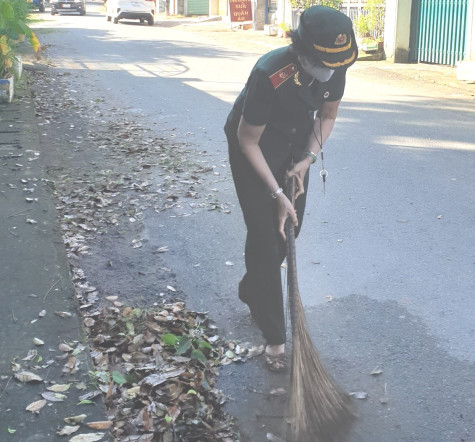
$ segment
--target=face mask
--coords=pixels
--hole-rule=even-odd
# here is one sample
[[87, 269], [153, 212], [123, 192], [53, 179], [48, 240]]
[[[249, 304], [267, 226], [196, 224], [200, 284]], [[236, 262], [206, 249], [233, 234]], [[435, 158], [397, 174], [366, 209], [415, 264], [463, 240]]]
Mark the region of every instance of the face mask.
[[329, 81], [335, 71], [329, 68], [317, 66], [310, 62], [309, 62], [307, 58], [303, 57], [298, 57], [303, 69], [307, 72], [307, 73], [320, 82], [325, 82]]

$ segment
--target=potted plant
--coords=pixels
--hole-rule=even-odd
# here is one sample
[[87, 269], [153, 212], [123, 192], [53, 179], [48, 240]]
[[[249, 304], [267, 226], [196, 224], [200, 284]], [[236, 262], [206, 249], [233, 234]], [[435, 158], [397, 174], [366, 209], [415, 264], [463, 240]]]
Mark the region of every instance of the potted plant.
[[20, 74], [21, 70], [17, 68], [18, 62], [17, 46], [19, 42], [27, 38], [32, 46], [34, 51], [37, 56], [40, 49], [40, 45], [36, 36], [26, 24], [25, 22], [28, 11], [26, 0], [0, 0], [0, 101], [7, 102], [11, 101], [13, 96], [14, 81], [15, 73]]
[[291, 28], [289, 24], [283, 22], [279, 24], [278, 29], [278, 33], [279, 37], [281, 37], [288, 38], [290, 35]]
[[1, 35], [0, 38], [0, 102], [10, 102], [13, 97], [14, 87], [13, 64], [13, 50], [9, 44], [8, 40], [5, 35]]

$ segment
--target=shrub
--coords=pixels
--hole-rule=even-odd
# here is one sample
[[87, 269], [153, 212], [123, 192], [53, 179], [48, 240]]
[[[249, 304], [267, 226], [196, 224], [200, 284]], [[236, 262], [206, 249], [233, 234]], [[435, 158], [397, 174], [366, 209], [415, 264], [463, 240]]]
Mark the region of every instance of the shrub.
[[25, 0], [0, 0], [0, 78], [7, 78], [13, 75], [13, 62], [17, 55], [17, 48], [18, 42], [23, 41], [26, 37], [29, 41], [37, 57], [40, 49], [40, 44], [36, 36], [27, 25], [26, 22], [28, 15], [28, 6]]
[[385, 7], [385, 3], [381, 0], [367, 0], [367, 1], [363, 9], [354, 21], [355, 29], [360, 37], [367, 37], [371, 36], [375, 39], [379, 39], [383, 37], [384, 31]]
[[340, 6], [342, 2], [341, 0], [291, 0], [291, 4], [293, 8], [301, 10], [307, 9], [311, 6], [315, 5], [319, 5], [331, 7], [335, 9], [339, 10]]

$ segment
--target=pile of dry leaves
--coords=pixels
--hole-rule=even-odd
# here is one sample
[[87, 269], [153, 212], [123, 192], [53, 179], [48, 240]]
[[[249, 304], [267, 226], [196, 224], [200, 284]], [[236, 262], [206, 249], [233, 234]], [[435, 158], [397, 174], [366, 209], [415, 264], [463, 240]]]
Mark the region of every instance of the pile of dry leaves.
[[218, 374], [218, 367], [236, 361], [242, 361], [261, 353], [263, 349], [223, 341], [216, 333], [216, 327], [210, 323], [206, 314], [186, 310], [183, 302], [175, 302], [150, 310], [110, 307], [91, 313], [85, 320], [92, 343], [92, 354], [95, 366], [94, 378], [97, 383], [97, 390], [90, 393], [87, 399], [103, 394], [107, 408], [108, 417], [113, 423], [111, 431], [116, 440], [125, 441], [220, 441], [224, 442], [238, 440], [233, 420], [221, 410], [226, 399], [220, 391], [215, 388], [215, 378]]

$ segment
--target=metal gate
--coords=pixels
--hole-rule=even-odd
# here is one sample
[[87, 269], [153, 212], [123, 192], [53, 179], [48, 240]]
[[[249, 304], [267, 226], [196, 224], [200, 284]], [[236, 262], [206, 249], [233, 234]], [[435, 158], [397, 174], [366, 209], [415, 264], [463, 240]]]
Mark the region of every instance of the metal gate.
[[448, 65], [454, 66], [457, 61], [463, 60], [465, 46], [466, 30], [469, 0], [417, 0], [413, 6], [413, 22], [418, 23], [418, 28], [415, 35], [413, 35], [411, 47], [418, 50], [416, 55], [412, 50], [412, 58], [416, 58], [414, 61]]

